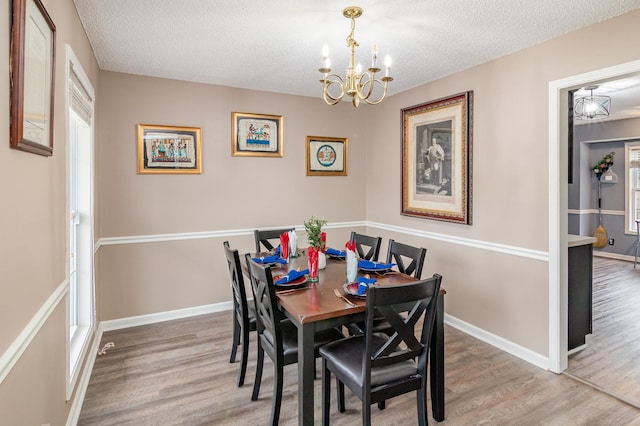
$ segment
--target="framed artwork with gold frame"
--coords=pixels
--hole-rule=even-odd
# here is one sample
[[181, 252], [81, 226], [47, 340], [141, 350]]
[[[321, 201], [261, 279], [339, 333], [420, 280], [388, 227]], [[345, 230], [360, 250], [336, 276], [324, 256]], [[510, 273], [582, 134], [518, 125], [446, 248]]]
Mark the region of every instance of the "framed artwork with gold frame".
[[195, 127], [137, 124], [138, 161], [138, 174], [198, 174], [202, 173], [201, 158], [201, 128]]
[[232, 156], [283, 157], [283, 117], [278, 115], [273, 115], [233, 112], [232, 115]]
[[306, 176], [347, 176], [348, 170], [348, 138], [316, 136], [307, 136], [306, 141]]
[[472, 221], [472, 166], [473, 92], [469, 91], [445, 98], [402, 109], [402, 199], [401, 214], [405, 215], [470, 225]]
[[11, 102], [10, 147], [44, 156], [53, 156], [53, 128], [55, 64], [56, 27], [40, 0], [13, 0], [13, 15], [11, 33]]

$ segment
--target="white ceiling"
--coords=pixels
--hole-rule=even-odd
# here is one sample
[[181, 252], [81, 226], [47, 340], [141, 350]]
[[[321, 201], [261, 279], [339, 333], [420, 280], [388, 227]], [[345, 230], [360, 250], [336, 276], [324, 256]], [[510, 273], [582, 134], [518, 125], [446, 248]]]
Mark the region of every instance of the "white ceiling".
[[[328, 45], [333, 69], [342, 75], [348, 60], [346, 42], [351, 22], [342, 16], [342, 10], [353, 2], [333, 0], [316, 1], [288, 0], [257, 1], [253, 0], [74, 0], [101, 69], [112, 71], [306, 96], [320, 97], [321, 46]], [[356, 51], [356, 60], [368, 65], [373, 44], [377, 44], [380, 58], [389, 55], [393, 61], [389, 94], [397, 93], [595, 23], [640, 8], [640, 0], [396, 0], [392, 1], [362, 0], [352, 3], [364, 8], [363, 16], [357, 19], [354, 37], [361, 45]], [[612, 100], [612, 112], [617, 103]]]

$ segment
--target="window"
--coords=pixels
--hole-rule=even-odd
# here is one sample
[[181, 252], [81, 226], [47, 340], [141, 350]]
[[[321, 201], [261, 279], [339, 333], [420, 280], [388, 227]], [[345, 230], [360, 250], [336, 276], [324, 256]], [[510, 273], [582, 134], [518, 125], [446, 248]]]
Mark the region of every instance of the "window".
[[95, 325], [93, 263], [94, 244], [93, 239], [93, 118], [94, 100], [93, 89], [71, 48], [67, 45], [67, 100], [68, 138], [67, 142], [68, 164], [68, 215], [69, 219], [68, 236], [68, 274], [69, 288], [67, 348], [68, 357], [67, 374], [67, 400], [71, 397], [80, 371], [81, 361], [88, 350], [91, 336]]
[[627, 190], [626, 194], [625, 223], [625, 233], [632, 234], [636, 234], [636, 220], [640, 220], [640, 141], [634, 141], [625, 143], [625, 158], [626, 186]]

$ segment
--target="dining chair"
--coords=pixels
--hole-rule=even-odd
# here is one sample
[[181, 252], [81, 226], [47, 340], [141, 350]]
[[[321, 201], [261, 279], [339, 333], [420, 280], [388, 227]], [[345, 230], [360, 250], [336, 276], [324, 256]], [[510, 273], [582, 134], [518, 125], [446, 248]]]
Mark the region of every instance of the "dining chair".
[[[270, 357], [274, 365], [274, 380], [273, 399], [270, 425], [277, 425], [279, 420], [284, 374], [282, 368], [286, 365], [297, 363], [298, 355], [297, 328], [289, 321], [281, 321], [281, 314], [278, 307], [271, 269], [253, 261], [248, 253], [245, 257], [250, 274], [251, 287], [254, 299], [257, 322], [258, 344], [258, 349], [256, 365], [256, 374], [251, 401], [258, 400], [261, 383], [262, 372], [265, 353]], [[343, 338], [342, 334], [335, 329], [328, 329], [315, 333], [314, 351], [317, 358], [319, 356], [318, 349], [325, 344]]]
[[249, 340], [249, 332], [257, 330], [255, 311], [253, 304], [249, 304], [247, 300], [245, 286], [238, 251], [230, 248], [227, 240], [223, 244], [227, 260], [233, 296], [233, 339], [230, 359], [230, 363], [236, 362], [237, 347], [242, 344], [241, 362], [237, 384], [238, 388], [243, 385], [247, 367]]
[[[260, 230], [258, 229], [254, 230], [255, 241], [256, 249], [256, 254], [264, 251], [270, 251], [277, 247], [279, 243], [279, 238], [282, 233], [291, 231], [295, 228], [289, 228], [287, 229], [278, 229]], [[274, 247], [272, 243], [273, 239], [277, 241]], [[264, 247], [264, 250], [261, 248]]]
[[[427, 425], [426, 389], [427, 383], [427, 361], [436, 308], [442, 277], [435, 273], [431, 278], [413, 283], [391, 286], [373, 286], [368, 289], [366, 303], [366, 331], [364, 335], [351, 336], [322, 346], [319, 351], [322, 361], [322, 424], [328, 426], [330, 411], [330, 386], [331, 374], [335, 375], [338, 382], [338, 395], [339, 411], [344, 411], [344, 388], [345, 384], [362, 402], [362, 419], [364, 425], [371, 425], [371, 405], [408, 392], [417, 391], [417, 403], [418, 425]], [[373, 332], [374, 313], [383, 315], [385, 319], [395, 329], [392, 335]], [[422, 328], [419, 341], [415, 336], [414, 329], [422, 317]]]
[[[390, 238], [385, 263], [396, 263], [398, 271], [405, 274], [410, 275], [417, 279], [421, 279], [422, 271], [427, 249], [406, 245]], [[381, 332], [389, 334], [393, 334], [393, 328], [383, 319], [376, 315], [374, 322], [374, 332]], [[364, 334], [365, 330], [365, 323], [362, 321], [348, 324], [346, 327], [350, 334]], [[384, 408], [384, 404], [380, 404], [380, 408]], [[404, 266], [407, 261], [408, 265]]]
[[[391, 239], [389, 241], [386, 259], [386, 263], [396, 263], [399, 272], [409, 275], [413, 275], [417, 279], [421, 279], [422, 271], [427, 250], [424, 248], [407, 245]], [[405, 261], [409, 262], [407, 266], [405, 266]]]
[[356, 233], [355, 231], [351, 231], [350, 241], [351, 243], [356, 242], [356, 247], [357, 253], [359, 258], [372, 261], [378, 261], [379, 253], [382, 241], [382, 237], [374, 237], [363, 234]]

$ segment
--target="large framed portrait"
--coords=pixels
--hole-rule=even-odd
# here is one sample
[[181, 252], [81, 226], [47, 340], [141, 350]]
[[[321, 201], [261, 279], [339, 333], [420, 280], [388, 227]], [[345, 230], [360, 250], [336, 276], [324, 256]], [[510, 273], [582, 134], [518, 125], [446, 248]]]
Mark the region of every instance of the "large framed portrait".
[[313, 136], [307, 136], [306, 141], [306, 176], [346, 176], [348, 172], [348, 139], [344, 138]]
[[56, 29], [54, 24], [40, 0], [13, 0], [13, 16], [11, 34], [11, 114], [10, 147], [45, 156], [51, 156], [53, 152], [53, 132], [55, 53], [55, 41]]
[[473, 92], [469, 91], [449, 97], [402, 109], [402, 199], [401, 214], [405, 215], [470, 225], [472, 221], [472, 156]]
[[234, 112], [232, 114], [232, 156], [283, 157], [283, 117], [276, 115], [257, 114]]
[[138, 174], [200, 174], [202, 170], [201, 163], [201, 127], [187, 127], [159, 125], [137, 124], [138, 161]]

